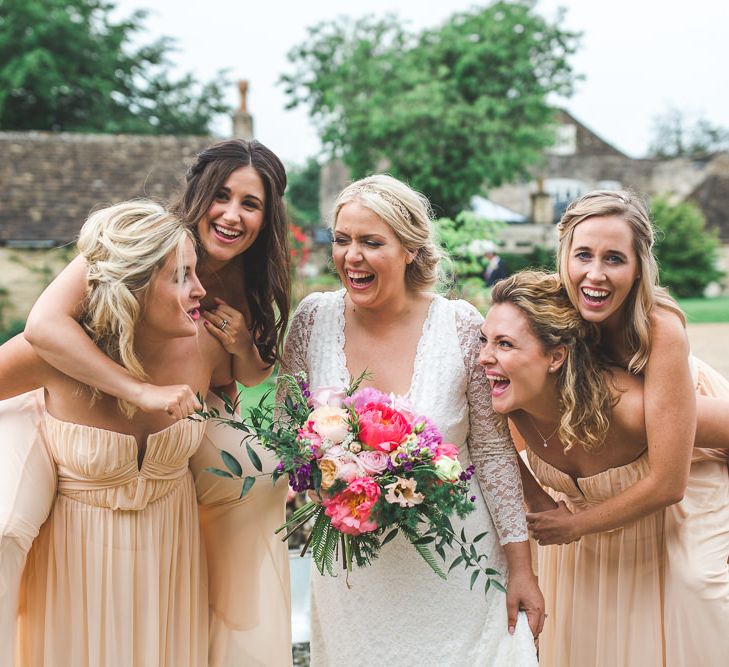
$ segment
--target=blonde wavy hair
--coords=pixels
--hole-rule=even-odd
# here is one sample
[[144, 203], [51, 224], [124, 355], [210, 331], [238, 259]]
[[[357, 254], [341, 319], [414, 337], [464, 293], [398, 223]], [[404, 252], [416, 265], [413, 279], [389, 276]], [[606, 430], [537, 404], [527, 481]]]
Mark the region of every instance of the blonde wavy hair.
[[649, 314], [656, 305], [677, 314], [685, 326], [685, 318], [678, 304], [658, 282], [659, 272], [653, 249], [655, 234], [645, 203], [631, 191], [592, 191], [573, 201], [567, 208], [558, 225], [559, 241], [557, 268], [561, 279], [573, 304], [578, 304], [578, 296], [568, 277], [568, 262], [576, 226], [592, 217], [617, 217], [626, 221], [632, 230], [633, 247], [638, 263], [638, 277], [630, 291], [623, 306], [624, 311], [623, 342], [631, 357], [628, 366], [628, 371], [638, 374], [644, 369], [650, 355], [651, 341]]
[[331, 226], [334, 232], [339, 213], [344, 205], [356, 201], [376, 214], [391, 228], [405, 249], [415, 254], [413, 261], [407, 265], [405, 273], [406, 286], [412, 291], [424, 291], [432, 288], [442, 280], [441, 260], [446, 259], [445, 252], [437, 245], [432, 216], [432, 209], [426, 197], [395, 178], [384, 174], [375, 174], [356, 181], [344, 188], [335, 201]]
[[[81, 320], [82, 325], [99, 348], [109, 357], [123, 366], [136, 378], [146, 381], [148, 377], [135, 351], [135, 336], [137, 323], [143, 310], [143, 297], [155, 274], [171, 253], [175, 253], [181, 279], [184, 271], [184, 248], [186, 240], [194, 238], [190, 228], [158, 204], [147, 200], [126, 201], [92, 213], [82, 227], [77, 243], [78, 250], [87, 263], [88, 288]], [[130, 418], [137, 408], [120, 399], [120, 408]], [[98, 390], [92, 390], [95, 399], [99, 394]]]
[[605, 378], [606, 365], [592, 350], [599, 340], [600, 333], [597, 326], [584, 320], [572, 304], [557, 275], [525, 270], [497, 282], [492, 289], [491, 296], [492, 304], [512, 304], [524, 314], [531, 330], [547, 352], [562, 344], [566, 349], [566, 358], [557, 373], [557, 385], [560, 397], [560, 424], [558, 433], [565, 452], [579, 443], [585, 450], [592, 451], [602, 446], [609, 426], [610, 411], [616, 402]]

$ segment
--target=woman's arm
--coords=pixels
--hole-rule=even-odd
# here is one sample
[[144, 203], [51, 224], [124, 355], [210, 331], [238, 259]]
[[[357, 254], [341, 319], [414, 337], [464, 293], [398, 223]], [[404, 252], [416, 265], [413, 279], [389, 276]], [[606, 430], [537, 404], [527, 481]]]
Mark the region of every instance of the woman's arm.
[[527, 515], [530, 529], [538, 535], [540, 544], [570, 543], [583, 535], [611, 530], [641, 518], [681, 500], [687, 483], [696, 427], [696, 398], [688, 363], [689, 346], [685, 332], [678, 317], [666, 311], [658, 311], [651, 318], [652, 343], [650, 357], [644, 373], [644, 407], [650, 472], [635, 484], [621, 493], [590, 509], [573, 514], [561, 507], [551, 511]]
[[188, 385], [158, 386], [143, 382], [131, 375], [126, 369], [109, 358], [94, 344], [77, 321], [86, 295], [86, 263], [82, 256], [78, 256], [61, 272], [39, 297], [28, 318], [24, 335], [37, 354], [50, 365], [81, 383], [94, 387], [105, 393], [130, 402], [147, 412], [161, 411], [187, 416], [200, 406], [194, 394]]
[[47, 375], [47, 365], [34, 351], [22, 335], [18, 334], [0, 347], [0, 401], [44, 386]]

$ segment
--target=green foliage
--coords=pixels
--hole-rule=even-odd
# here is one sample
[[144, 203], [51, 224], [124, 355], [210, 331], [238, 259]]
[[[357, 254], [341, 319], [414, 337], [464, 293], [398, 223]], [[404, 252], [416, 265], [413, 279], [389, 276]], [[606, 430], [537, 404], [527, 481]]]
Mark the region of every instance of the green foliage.
[[289, 167], [287, 171], [288, 177], [288, 184], [285, 195], [290, 215], [295, 223], [307, 227], [315, 227], [321, 225], [321, 217], [319, 205], [319, 194], [321, 166], [315, 158], [310, 158], [304, 166]]
[[172, 39], [162, 38], [150, 44], [133, 47], [143, 29], [146, 12], [138, 10], [125, 20], [115, 21], [110, 17], [115, 4], [102, 0], [0, 0], [0, 127], [4, 130], [40, 130], [117, 133], [160, 134], [207, 134], [213, 117], [229, 110], [221, 101], [226, 80], [221, 72], [215, 81], [201, 84], [188, 74], [177, 80], [171, 79], [169, 56], [174, 47]]
[[679, 299], [679, 304], [689, 323], [729, 323], [729, 297], [725, 296], [710, 298], [697, 298]]
[[307, 106], [327, 151], [342, 158], [355, 178], [383, 168], [426, 194], [440, 214], [450, 216], [467, 207], [473, 195], [521, 176], [553, 140], [553, 112], [547, 103], [549, 93], [571, 95], [574, 77], [568, 58], [576, 49], [578, 34], [561, 29], [560, 17], [552, 24], [535, 13], [533, 0], [504, 0], [454, 15], [441, 26], [417, 34], [406, 31], [397, 17], [344, 19], [314, 25], [304, 42], [288, 53], [294, 71], [282, 77], [290, 107]]
[[500, 232], [505, 225], [503, 222], [487, 220], [470, 211], [462, 211], [453, 218], [441, 218], [434, 221], [440, 243], [449, 255], [455, 280], [463, 280], [469, 277], [481, 276], [485, 268], [483, 253], [478, 248], [478, 242], [484, 240], [497, 241]]
[[718, 253], [720, 246], [717, 233], [706, 229], [705, 219], [699, 209], [693, 204], [686, 202], [671, 205], [666, 199], [658, 197], [651, 202], [651, 209], [654, 223], [658, 230], [655, 252], [660, 268], [660, 282], [671, 290], [672, 294], [681, 297], [700, 296], [708, 284], [721, 278], [723, 274], [717, 267]]
[[502, 261], [507, 268], [510, 274], [529, 268], [533, 269], [553, 272], [556, 271], [556, 255], [554, 251], [542, 246], [535, 246], [531, 252], [525, 254], [519, 253], [499, 253]]

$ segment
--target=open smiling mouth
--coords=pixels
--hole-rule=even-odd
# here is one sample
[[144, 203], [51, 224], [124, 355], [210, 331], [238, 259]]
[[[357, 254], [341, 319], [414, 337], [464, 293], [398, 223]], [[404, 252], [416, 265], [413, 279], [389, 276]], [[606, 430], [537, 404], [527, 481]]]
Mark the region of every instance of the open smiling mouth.
[[351, 283], [355, 286], [359, 287], [363, 287], [369, 285], [373, 281], [375, 277], [373, 273], [360, 272], [348, 271], [347, 276]]
[[602, 305], [610, 295], [610, 292], [606, 290], [587, 288], [581, 288], [581, 292], [586, 301], [591, 305]]
[[219, 226], [214, 223], [211, 223], [211, 226], [216, 233], [217, 234], [227, 240], [234, 240], [238, 238], [242, 235], [242, 231], [233, 230]]
[[510, 380], [503, 376], [491, 375], [487, 377], [491, 386], [492, 392], [492, 396], [497, 396], [503, 393], [507, 390], [510, 385]]

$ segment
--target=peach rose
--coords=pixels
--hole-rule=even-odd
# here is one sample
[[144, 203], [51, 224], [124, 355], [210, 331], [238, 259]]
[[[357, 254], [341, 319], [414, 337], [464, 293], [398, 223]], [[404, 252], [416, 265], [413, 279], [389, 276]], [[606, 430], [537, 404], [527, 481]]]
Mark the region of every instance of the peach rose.
[[341, 408], [329, 406], [323, 406], [314, 410], [309, 416], [309, 422], [313, 425], [313, 430], [323, 438], [328, 440], [333, 443], [338, 444], [342, 442], [349, 433], [349, 426], [347, 422], [348, 416], [347, 411]]

